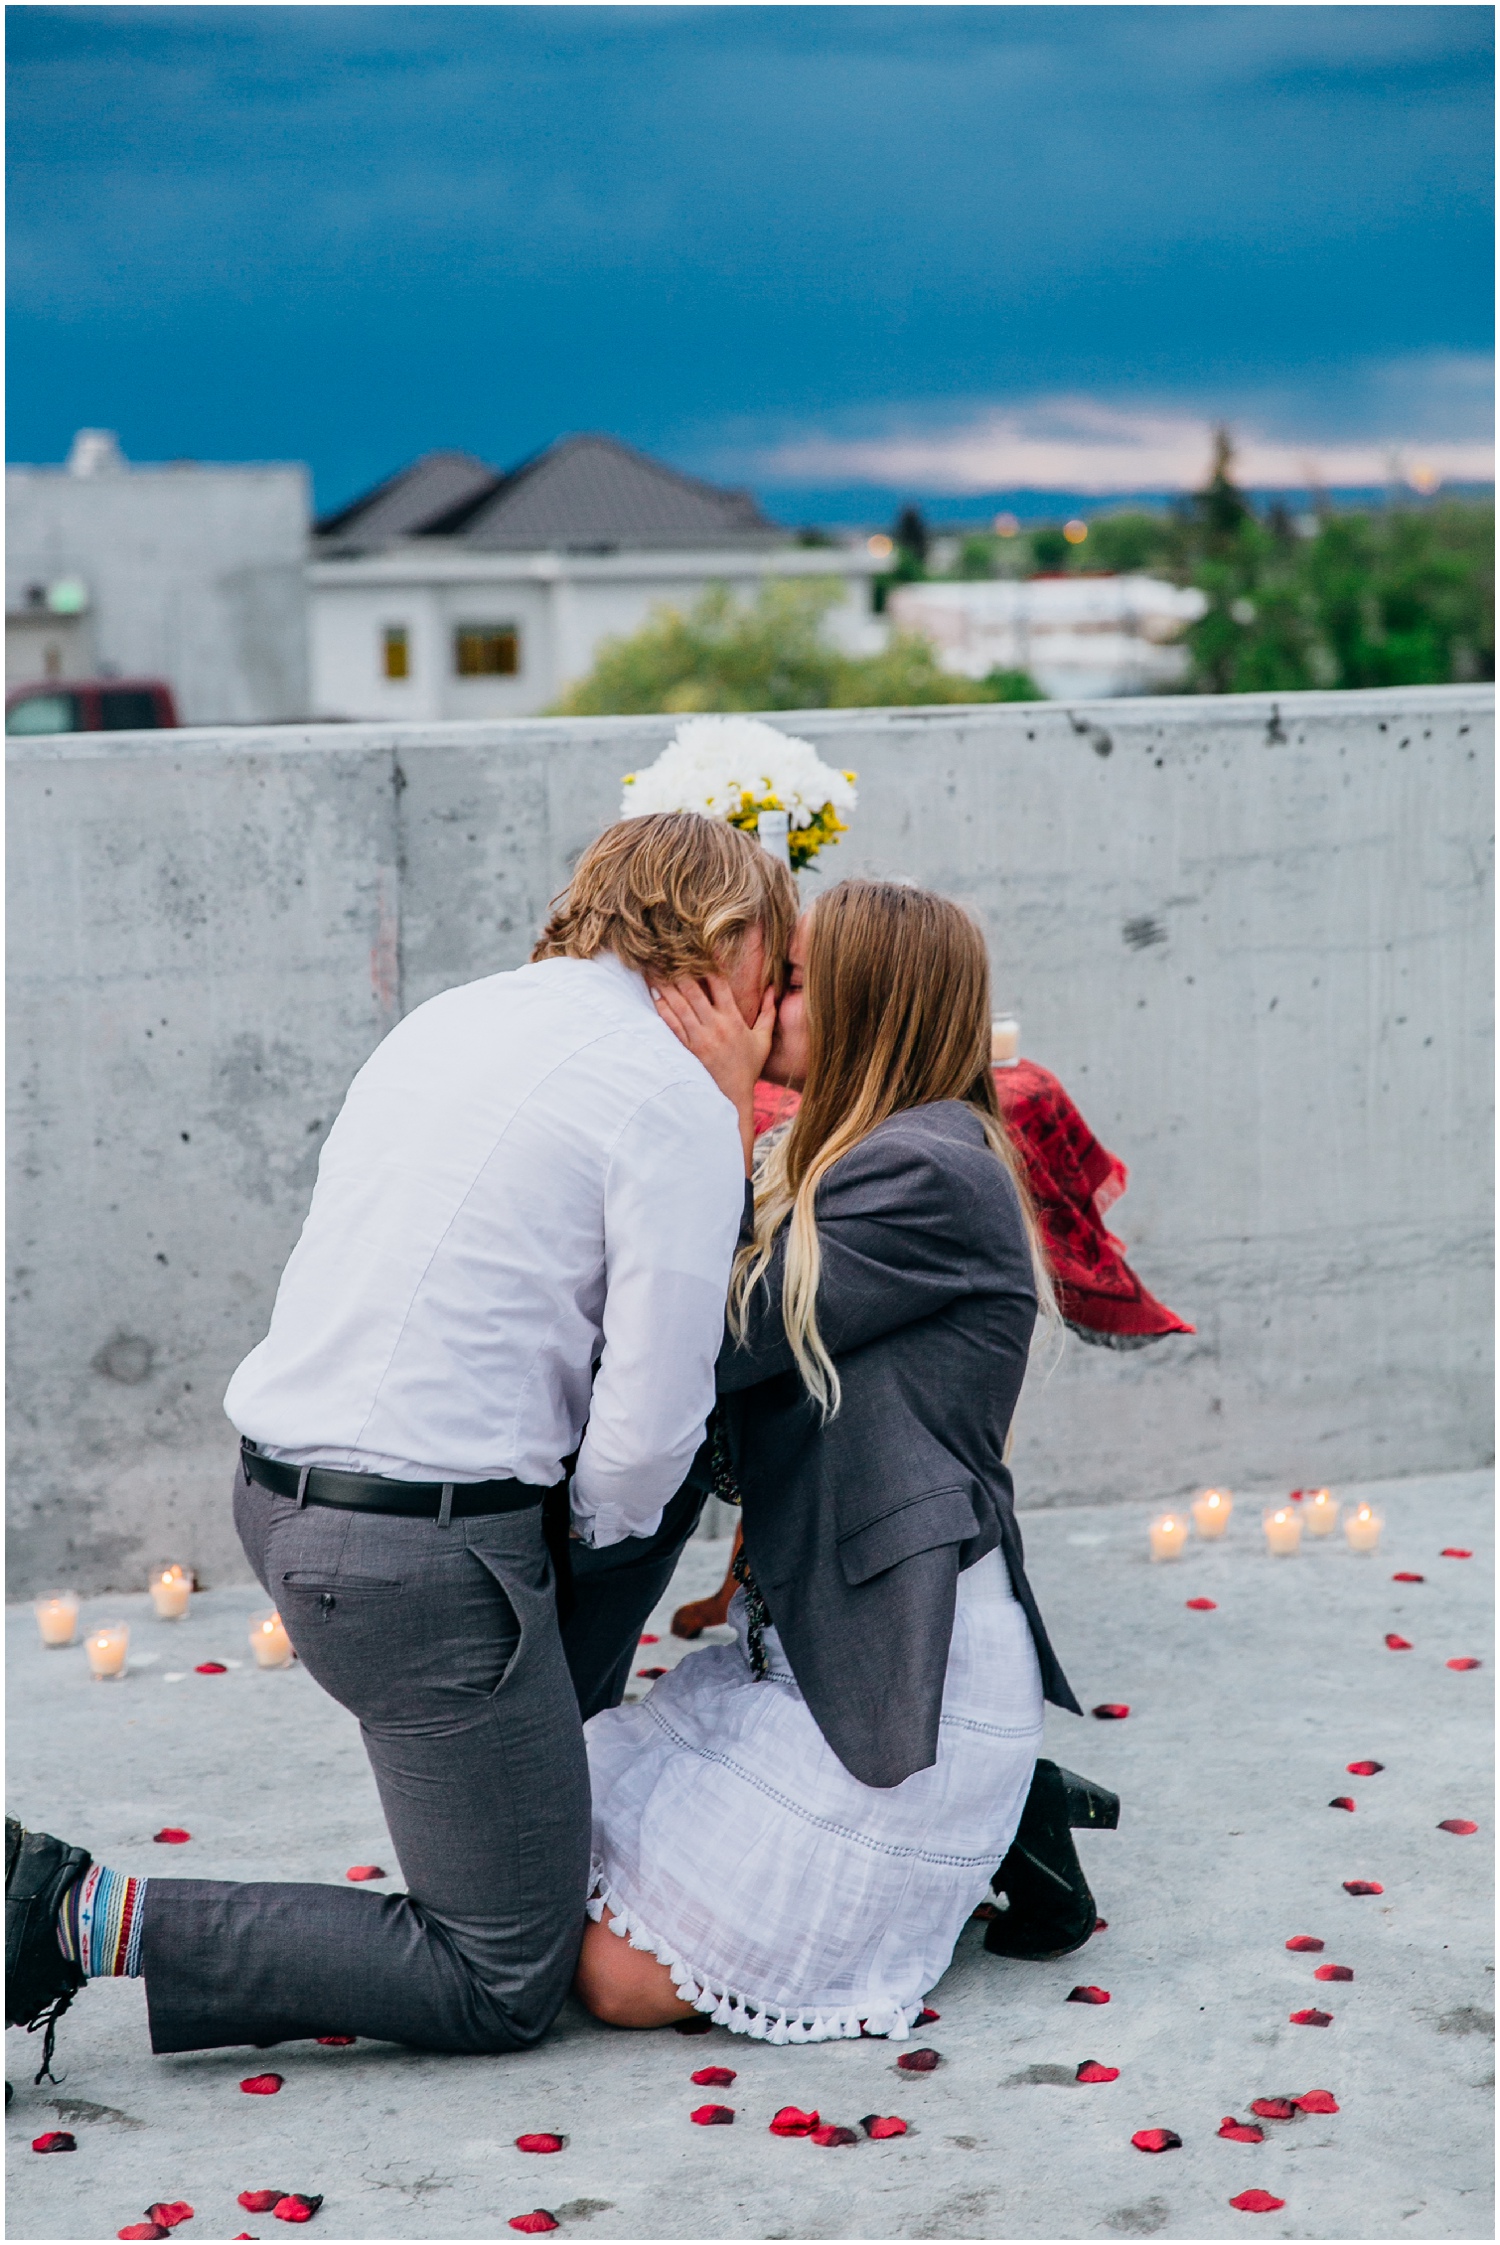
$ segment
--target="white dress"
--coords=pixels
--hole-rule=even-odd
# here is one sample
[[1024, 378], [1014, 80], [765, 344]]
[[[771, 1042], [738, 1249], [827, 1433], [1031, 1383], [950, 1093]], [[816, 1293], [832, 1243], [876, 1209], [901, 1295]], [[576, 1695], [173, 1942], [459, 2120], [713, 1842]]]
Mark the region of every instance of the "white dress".
[[1012, 1841], [1027, 1796], [1042, 1728], [1042, 1690], [1033, 1642], [998, 1549], [960, 1576], [936, 1762], [890, 1790], [864, 1787], [840, 1763], [810, 1715], [773, 1629], [764, 1634], [771, 1674], [757, 1682], [748, 1663], [744, 1593], [730, 1607], [737, 1640], [689, 1655], [639, 1703], [597, 1714], [585, 1727], [593, 1797], [592, 1918], [610, 1910], [613, 1930], [670, 1967], [679, 1995], [726, 2027], [778, 2044], [874, 2033], [904, 2038], [948, 1964], [957, 1938]]

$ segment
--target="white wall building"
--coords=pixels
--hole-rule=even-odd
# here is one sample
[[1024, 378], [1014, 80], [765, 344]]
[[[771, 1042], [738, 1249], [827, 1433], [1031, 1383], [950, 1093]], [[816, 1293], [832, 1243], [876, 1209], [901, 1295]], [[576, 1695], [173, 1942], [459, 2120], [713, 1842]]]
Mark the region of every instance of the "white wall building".
[[660, 605], [685, 610], [715, 583], [750, 601], [768, 579], [839, 579], [846, 591], [824, 626], [830, 640], [852, 654], [873, 652], [885, 643], [884, 627], [871, 613], [869, 581], [883, 566], [865, 547], [803, 547], [762, 515], [751, 496], [688, 478], [604, 436], [566, 438], [510, 474], [499, 475], [468, 454], [433, 453], [319, 525], [310, 574], [314, 709], [323, 717], [391, 720], [514, 717], [537, 714], [591, 669], [603, 639], [636, 632]]
[[275, 722], [307, 717], [310, 711], [305, 577], [309, 511], [307, 472], [301, 465], [130, 465], [108, 431], [79, 431], [66, 467], [15, 466], [6, 470], [6, 685], [113, 675], [161, 679], [171, 687], [183, 722], [195, 724]]
[[930, 638], [944, 667], [977, 679], [996, 669], [1025, 669], [1048, 697], [1062, 700], [1159, 692], [1177, 685], [1187, 670], [1180, 637], [1207, 608], [1203, 593], [1142, 575], [1039, 577], [1028, 580], [914, 583], [892, 589], [887, 609], [895, 626]]

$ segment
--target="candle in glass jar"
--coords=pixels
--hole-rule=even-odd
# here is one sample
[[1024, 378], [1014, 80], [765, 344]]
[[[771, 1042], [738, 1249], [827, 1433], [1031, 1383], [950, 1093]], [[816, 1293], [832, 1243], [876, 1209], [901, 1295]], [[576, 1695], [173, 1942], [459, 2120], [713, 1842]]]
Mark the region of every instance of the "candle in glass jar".
[[1169, 1513], [1153, 1519], [1150, 1525], [1150, 1546], [1152, 1562], [1178, 1558], [1188, 1537], [1188, 1520], [1182, 1513]]
[[1341, 1506], [1326, 1487], [1305, 1492], [1301, 1512], [1302, 1521], [1307, 1532], [1316, 1537], [1330, 1536], [1337, 1525]]
[[1005, 1015], [993, 1018], [991, 1024], [991, 1066], [1011, 1066], [1016, 1065], [1019, 1055], [1020, 1023], [1014, 1016]]
[[73, 1592], [55, 1592], [37, 1599], [34, 1608], [42, 1642], [48, 1647], [62, 1647], [74, 1642], [79, 1605], [78, 1597]]
[[97, 1680], [111, 1680], [120, 1678], [125, 1670], [129, 1636], [128, 1626], [121, 1622], [110, 1622], [91, 1628], [85, 1641], [85, 1648], [92, 1673]]
[[1374, 1552], [1378, 1545], [1384, 1520], [1366, 1504], [1362, 1504], [1345, 1519], [1345, 1533], [1352, 1551], [1366, 1554]]
[[1190, 1507], [1199, 1536], [1209, 1540], [1221, 1538], [1227, 1527], [1233, 1507], [1232, 1494], [1226, 1489], [1210, 1488], [1201, 1492]]
[[257, 1665], [262, 1668], [280, 1668], [289, 1665], [293, 1657], [293, 1648], [279, 1613], [274, 1610], [254, 1617], [249, 1634], [249, 1642]]
[[180, 1619], [187, 1613], [192, 1587], [190, 1574], [179, 1564], [169, 1563], [153, 1573], [150, 1585], [150, 1592], [157, 1617], [161, 1619]]
[[1266, 1512], [1263, 1516], [1263, 1523], [1269, 1551], [1273, 1555], [1291, 1555], [1299, 1550], [1302, 1528], [1302, 1522], [1299, 1514], [1289, 1505]]

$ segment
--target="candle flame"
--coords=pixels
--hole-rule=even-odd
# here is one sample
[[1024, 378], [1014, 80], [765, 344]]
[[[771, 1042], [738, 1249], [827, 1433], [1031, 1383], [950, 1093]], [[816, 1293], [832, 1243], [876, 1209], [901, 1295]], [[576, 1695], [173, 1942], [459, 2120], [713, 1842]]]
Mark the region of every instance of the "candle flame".
[[1274, 1524], [1285, 1524], [1289, 1516], [1287, 1512], [1283, 1509], [1276, 1512], [1273, 1516], [1273, 1520]]
[[1370, 1507], [1362, 1505], [1355, 1516], [1361, 1521], [1368, 1520], [1371, 1516]]

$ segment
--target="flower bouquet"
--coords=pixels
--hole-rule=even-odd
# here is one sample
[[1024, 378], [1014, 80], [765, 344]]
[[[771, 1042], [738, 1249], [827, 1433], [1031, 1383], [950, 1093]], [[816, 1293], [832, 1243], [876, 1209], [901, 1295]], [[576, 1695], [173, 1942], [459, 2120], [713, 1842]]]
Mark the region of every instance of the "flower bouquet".
[[848, 828], [840, 813], [856, 807], [855, 774], [824, 765], [811, 742], [783, 733], [758, 718], [740, 715], [699, 715], [684, 720], [661, 755], [641, 773], [625, 775], [621, 817], [690, 809], [723, 818], [745, 831], [756, 832], [762, 810], [788, 813], [788, 851], [793, 869], [802, 869]]

